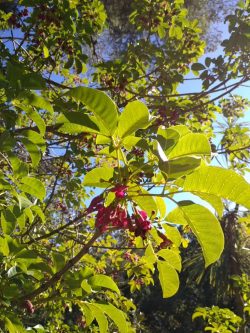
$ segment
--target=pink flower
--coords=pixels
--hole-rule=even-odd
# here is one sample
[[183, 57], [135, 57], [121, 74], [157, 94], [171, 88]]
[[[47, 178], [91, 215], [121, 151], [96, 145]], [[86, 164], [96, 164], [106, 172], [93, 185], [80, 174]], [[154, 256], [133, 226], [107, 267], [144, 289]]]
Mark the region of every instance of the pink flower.
[[112, 189], [111, 190], [112, 192], [116, 192], [115, 193], [116, 198], [124, 198], [126, 194], [127, 186], [123, 185], [117, 185]]
[[147, 213], [144, 211], [137, 211], [137, 215], [133, 215], [135, 223], [135, 236], [140, 236], [144, 239], [146, 237], [146, 233], [152, 228], [151, 223], [148, 219]]
[[100, 207], [102, 200], [103, 202], [103, 196], [101, 195], [99, 195], [94, 198], [92, 200], [87, 210], [88, 215], [89, 214], [97, 210], [98, 210], [99, 206]]

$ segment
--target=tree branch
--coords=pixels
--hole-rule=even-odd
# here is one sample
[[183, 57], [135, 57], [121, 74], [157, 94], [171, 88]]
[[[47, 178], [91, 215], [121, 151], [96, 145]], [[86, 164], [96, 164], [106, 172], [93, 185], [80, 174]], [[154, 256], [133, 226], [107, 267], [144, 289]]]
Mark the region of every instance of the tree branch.
[[72, 268], [75, 264], [79, 262], [82, 257], [88, 252], [89, 248], [93, 245], [97, 238], [101, 235], [101, 231], [96, 231], [92, 237], [83, 247], [78, 253], [78, 254], [67, 262], [63, 268], [52, 276], [48, 281], [44, 283], [39, 287], [30, 293], [27, 294], [17, 299], [18, 303], [26, 300], [30, 300], [44, 292], [51, 287], [56, 284], [67, 271]]

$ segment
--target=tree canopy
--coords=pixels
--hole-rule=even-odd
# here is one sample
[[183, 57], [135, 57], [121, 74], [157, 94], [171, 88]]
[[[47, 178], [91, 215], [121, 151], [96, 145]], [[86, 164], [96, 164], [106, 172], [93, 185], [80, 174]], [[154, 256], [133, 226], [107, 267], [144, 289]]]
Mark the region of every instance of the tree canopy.
[[[1, 94], [0, 143], [0, 204], [1, 216], [0, 239], [0, 288], [1, 296], [0, 327], [3, 332], [17, 333], [28, 332], [147, 332], [136, 306], [136, 296], [154, 284], [160, 284], [163, 299], [178, 295], [181, 271], [193, 261], [191, 254], [195, 252], [200, 273], [209, 272], [211, 277], [222, 259], [235, 257], [238, 253], [232, 244], [240, 244], [237, 232], [244, 236], [249, 226], [250, 185], [244, 176], [248, 174], [250, 146], [249, 129], [241, 120], [250, 102], [232, 92], [249, 81], [249, 1], [242, 1], [226, 19], [230, 36], [222, 42], [222, 53], [215, 58], [207, 57], [201, 62], [206, 46], [201, 36], [204, 32], [198, 21], [193, 19], [184, 0], [133, 0], [127, 19], [135, 37], [126, 39], [119, 53], [111, 56], [113, 48], [107, 36], [113, 17], [108, 18], [107, 1], [93, 0], [20, 0], [0, 3], [0, 90]], [[212, 328], [222, 324], [215, 318], [229, 316], [235, 326], [245, 330], [249, 308], [249, 284], [246, 276], [238, 277], [247, 270], [239, 268], [228, 271], [228, 281], [234, 275], [245, 301], [237, 316], [230, 310], [211, 308], [197, 309], [194, 318], [202, 316]], [[198, 79], [201, 84], [201, 91], [194, 91], [191, 84]], [[185, 83], [189, 88], [188, 93], [180, 93], [179, 89]]]

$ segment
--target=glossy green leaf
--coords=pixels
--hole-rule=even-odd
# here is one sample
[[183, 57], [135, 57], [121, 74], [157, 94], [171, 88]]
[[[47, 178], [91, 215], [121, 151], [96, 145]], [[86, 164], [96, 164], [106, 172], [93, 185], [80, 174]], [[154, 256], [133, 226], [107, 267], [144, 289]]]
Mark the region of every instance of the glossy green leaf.
[[166, 129], [160, 127], [157, 132], [157, 141], [159, 142], [160, 146], [165, 153], [166, 154], [168, 154], [173, 148], [176, 144], [180, 137], [180, 136], [179, 132], [171, 128]]
[[117, 130], [118, 135], [122, 138], [127, 136], [133, 133], [137, 130], [146, 126], [149, 124], [149, 113], [148, 109], [145, 104], [139, 101], [134, 101], [132, 102], [127, 104], [120, 116], [119, 118], [118, 127], [118, 132]]
[[81, 282], [81, 287], [85, 292], [89, 294], [90, 293], [92, 292], [92, 289], [87, 280], [86, 279]]
[[206, 208], [197, 204], [187, 202], [179, 202], [180, 206], [176, 208], [171, 212], [167, 215], [167, 221], [171, 222], [175, 224], [180, 224], [189, 225], [192, 231], [195, 235], [202, 249], [206, 267], [214, 262], [219, 259], [224, 247], [224, 235], [220, 224], [216, 217]]
[[128, 333], [128, 325], [125, 316], [124, 312], [121, 311], [111, 304], [101, 303], [96, 303], [94, 304], [98, 307], [114, 322], [118, 329], [120, 333]]
[[43, 183], [39, 180], [35, 178], [31, 177], [25, 177], [21, 179], [21, 183], [18, 187], [24, 192], [36, 197], [42, 201], [44, 198], [46, 194], [46, 191]]
[[202, 193], [197, 194], [196, 192], [196, 195], [210, 204], [216, 211], [219, 217], [222, 217], [224, 209], [224, 206], [221, 198], [217, 196], [212, 194]]
[[56, 125], [60, 125], [59, 129], [57, 130], [60, 132], [71, 134], [77, 134], [85, 132], [92, 133], [98, 133], [99, 129], [97, 125], [91, 120], [89, 116], [81, 112], [63, 112], [65, 113], [59, 115], [56, 122]]
[[112, 135], [114, 132], [117, 126], [118, 115], [117, 108], [115, 104], [111, 98], [103, 92], [95, 89], [84, 87], [78, 87], [70, 90], [66, 95], [73, 97], [77, 101], [81, 102], [87, 106], [93, 113], [96, 117], [103, 125], [108, 132]]
[[110, 183], [109, 181], [113, 176], [114, 171], [113, 168], [103, 167], [99, 167], [101, 168], [96, 168], [87, 173], [85, 176], [83, 183], [85, 186], [104, 187], [104, 188], [111, 184]]
[[175, 269], [180, 272], [181, 270], [181, 259], [180, 255], [176, 252], [172, 250], [168, 249], [161, 249], [161, 250], [157, 252], [157, 256], [162, 258], [170, 265]]
[[235, 202], [248, 208], [250, 208], [250, 185], [244, 178], [244, 177], [237, 174], [234, 171], [212, 166], [201, 166], [198, 170], [187, 176], [183, 184], [183, 190], [199, 195], [199, 193], [212, 194], [229, 200]]
[[161, 219], [163, 219], [165, 217], [167, 208], [166, 205], [164, 198], [160, 197], [155, 197], [156, 204], [159, 212], [160, 214]]
[[79, 302], [79, 306], [80, 306], [85, 318], [86, 322], [86, 326], [88, 326], [92, 323], [95, 318], [87, 302], [86, 304], [81, 302], [80, 304]]
[[159, 273], [159, 279], [161, 286], [163, 294], [163, 298], [167, 298], [172, 296], [178, 291], [179, 285], [179, 278], [177, 273], [175, 269], [165, 261], [158, 261], [157, 266]]
[[137, 146], [137, 145], [142, 139], [140, 137], [136, 137], [131, 135], [132, 136], [126, 136], [123, 140], [123, 144], [125, 148], [129, 150], [130, 149], [131, 149], [136, 146]]
[[202, 134], [196, 133], [188, 133], [179, 139], [177, 143], [168, 155], [168, 158], [171, 159], [189, 155], [206, 155], [210, 156], [211, 152], [211, 149], [210, 144], [206, 136]]
[[183, 176], [184, 175], [191, 173], [195, 169], [200, 166], [201, 160], [200, 158], [196, 157], [187, 156], [185, 157], [181, 157], [176, 159], [163, 162], [163, 161], [159, 162], [159, 166], [160, 170], [167, 174], [168, 178], [171, 179], [175, 179]]
[[103, 312], [96, 304], [92, 303], [88, 303], [87, 305], [91, 311], [98, 324], [100, 332], [100, 333], [104, 333], [108, 332], [108, 322], [106, 318], [106, 317]]
[[181, 235], [179, 230], [174, 226], [170, 226], [166, 224], [163, 224], [162, 226], [166, 233], [167, 238], [173, 242], [176, 246], [177, 247], [179, 247], [181, 243]]
[[170, 130], [178, 132], [179, 136], [181, 137], [187, 134], [191, 133], [191, 132], [187, 126], [185, 125], [174, 125], [176, 126], [172, 126], [166, 130]]
[[157, 257], [155, 253], [152, 245], [151, 242], [150, 242], [147, 247], [145, 251], [145, 259], [149, 264], [153, 264], [157, 261]]
[[88, 283], [92, 286], [93, 289], [98, 288], [106, 288], [116, 292], [116, 293], [120, 294], [120, 291], [118, 287], [111, 277], [102, 274], [98, 274], [93, 276], [88, 279]]
[[110, 137], [108, 137], [101, 135], [97, 135], [96, 140], [96, 144], [101, 145], [107, 144], [111, 144], [111, 142], [112, 142]]

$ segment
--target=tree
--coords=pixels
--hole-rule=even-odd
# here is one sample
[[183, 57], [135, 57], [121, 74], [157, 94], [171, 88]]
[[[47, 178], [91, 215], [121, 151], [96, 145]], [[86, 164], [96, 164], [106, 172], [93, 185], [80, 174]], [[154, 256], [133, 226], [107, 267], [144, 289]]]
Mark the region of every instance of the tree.
[[[127, 46], [118, 59], [105, 59], [108, 49], [99, 60], [98, 39], [105, 27], [106, 15], [104, 5], [101, 1], [23, 0], [13, 7], [1, 6], [1, 26], [2, 30], [0, 54], [1, 64], [0, 82], [1, 94], [1, 202], [1, 235], [0, 239], [1, 271], [1, 305], [0, 320], [2, 330], [9, 332], [43, 331], [48, 332], [108, 331], [133, 332], [140, 329], [140, 322], [135, 315], [135, 305], [126, 296], [128, 287], [132, 293], [158, 278], [164, 297], [170, 297], [178, 291], [181, 262], [180, 250], [188, 244], [187, 230], [191, 230], [198, 242], [207, 268], [218, 260], [223, 250], [224, 238], [219, 218], [223, 212], [222, 197], [249, 209], [250, 187], [242, 175], [228, 169], [210, 165], [213, 158], [211, 143], [215, 113], [229, 109], [225, 99], [219, 107], [215, 102], [249, 80], [246, 23], [249, 3], [241, 3], [235, 14], [228, 17], [231, 36], [223, 44], [225, 55], [214, 59], [207, 58], [204, 65], [197, 62], [204, 51], [204, 44], [199, 37], [200, 30], [195, 22], [189, 20], [182, 1], [134, 1], [134, 10], [129, 19], [139, 36]], [[237, 162], [249, 155], [249, 140], [241, 127], [235, 133], [232, 125], [225, 134], [218, 153], [237, 154]], [[177, 89], [191, 70], [203, 81], [203, 92], [179, 94]], [[188, 200], [179, 201], [175, 195], [181, 192], [193, 193], [210, 204], [216, 210], [215, 215], [204, 206]], [[166, 209], [165, 197], [177, 206], [171, 212]], [[246, 103], [237, 98], [236, 103]]]

